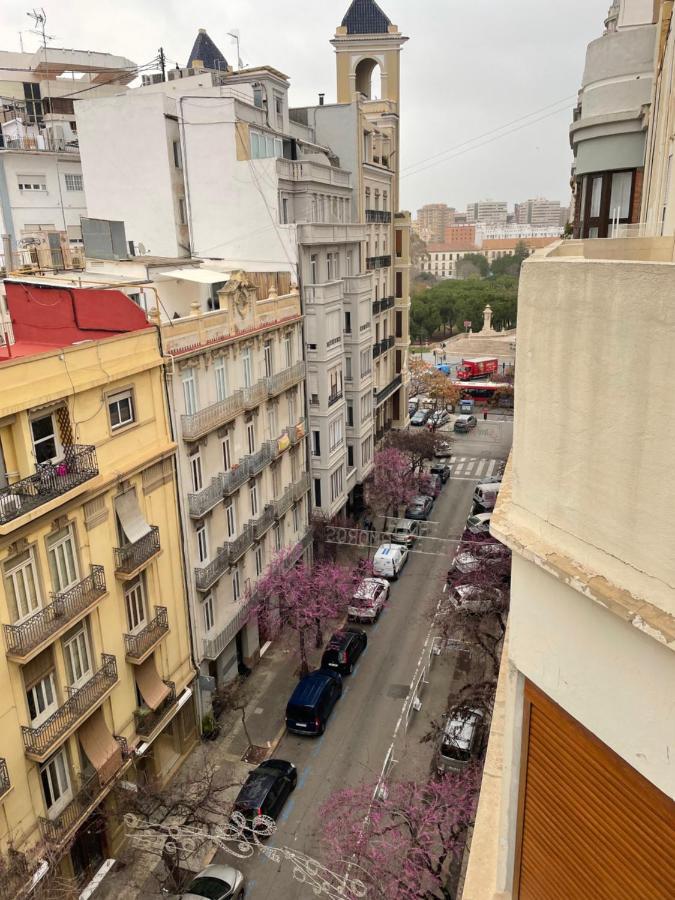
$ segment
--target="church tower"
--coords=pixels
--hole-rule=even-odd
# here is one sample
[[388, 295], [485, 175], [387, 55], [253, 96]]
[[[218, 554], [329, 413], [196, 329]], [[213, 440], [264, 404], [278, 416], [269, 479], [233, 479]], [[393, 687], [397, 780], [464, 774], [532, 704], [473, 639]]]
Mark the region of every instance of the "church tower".
[[381, 78], [381, 96], [377, 99], [388, 100], [398, 105], [400, 98], [400, 51], [403, 44], [408, 40], [390, 20], [374, 0], [353, 0], [331, 42], [337, 53], [337, 103], [347, 103], [352, 101], [356, 92], [367, 99], [371, 99], [371, 79], [375, 69], [379, 67]]

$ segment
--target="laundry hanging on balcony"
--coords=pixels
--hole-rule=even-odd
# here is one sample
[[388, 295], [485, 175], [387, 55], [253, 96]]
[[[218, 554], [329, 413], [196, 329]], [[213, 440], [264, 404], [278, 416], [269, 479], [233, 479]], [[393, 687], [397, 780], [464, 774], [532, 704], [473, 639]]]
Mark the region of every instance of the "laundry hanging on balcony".
[[151, 531], [151, 527], [146, 521], [140, 508], [135, 490], [129, 490], [115, 498], [115, 508], [122, 529], [129, 543], [135, 543]]

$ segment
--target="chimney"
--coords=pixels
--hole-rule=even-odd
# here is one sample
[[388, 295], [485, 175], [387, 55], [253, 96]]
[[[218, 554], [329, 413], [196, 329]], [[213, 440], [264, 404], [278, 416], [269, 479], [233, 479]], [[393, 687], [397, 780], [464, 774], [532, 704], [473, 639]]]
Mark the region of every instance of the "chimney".
[[325, 95], [324, 93], [319, 93], [319, 105], [322, 106], [324, 105], [324, 101]]

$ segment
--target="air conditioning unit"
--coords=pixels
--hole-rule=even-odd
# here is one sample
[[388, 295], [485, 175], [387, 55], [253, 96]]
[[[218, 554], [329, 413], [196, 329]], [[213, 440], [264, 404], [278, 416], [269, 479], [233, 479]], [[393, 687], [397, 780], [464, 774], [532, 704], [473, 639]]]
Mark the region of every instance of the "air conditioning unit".
[[142, 85], [146, 86], [159, 83], [162, 83], [163, 79], [162, 72], [146, 74], [142, 75]]

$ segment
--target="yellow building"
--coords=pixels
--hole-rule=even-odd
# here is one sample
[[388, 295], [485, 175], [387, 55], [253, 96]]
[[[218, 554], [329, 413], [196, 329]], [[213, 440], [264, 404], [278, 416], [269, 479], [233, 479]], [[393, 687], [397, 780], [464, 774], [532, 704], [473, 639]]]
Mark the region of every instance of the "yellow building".
[[106, 815], [106, 797], [118, 779], [165, 781], [193, 744], [197, 735], [191, 686], [193, 680], [174, 468], [174, 444], [170, 436], [158, 336], [141, 311], [123, 294], [89, 290], [5, 283], [14, 337], [0, 352], [0, 608], [6, 650], [0, 658], [0, 851], [27, 851], [31, 867], [47, 856], [60, 860], [62, 873], [83, 877], [116, 849], [122, 835], [122, 822]]

